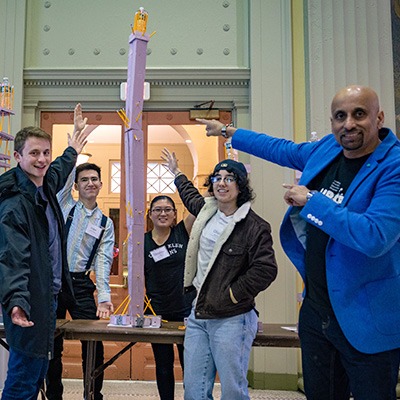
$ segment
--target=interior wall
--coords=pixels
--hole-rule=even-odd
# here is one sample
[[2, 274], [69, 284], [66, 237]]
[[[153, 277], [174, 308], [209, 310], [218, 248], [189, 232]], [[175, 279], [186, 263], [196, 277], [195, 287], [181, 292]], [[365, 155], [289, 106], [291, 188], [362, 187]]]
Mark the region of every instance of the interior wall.
[[367, 2], [363, 0], [307, 0], [307, 43], [309, 56], [307, 62], [307, 67], [309, 74], [308, 88], [309, 102], [309, 112], [308, 127], [310, 131], [317, 131], [321, 136], [330, 131], [330, 105], [334, 94], [341, 88], [351, 84], [358, 84], [370, 86], [377, 92], [380, 98], [381, 106], [385, 113], [385, 125], [393, 130], [395, 126], [394, 87], [391, 21], [391, 1], [371, 0]]
[[[250, 56], [252, 61], [251, 70], [251, 125], [252, 129], [293, 140], [292, 101], [292, 89], [291, 11], [289, 0], [252, 0], [251, 5], [250, 38], [252, 44]], [[263, 322], [296, 323], [297, 319], [296, 302], [296, 274], [293, 267], [284, 254], [279, 242], [279, 227], [286, 208], [282, 198], [283, 194], [282, 183], [293, 181], [293, 173], [252, 156], [250, 160], [251, 168], [251, 181], [257, 197], [253, 208], [271, 224], [278, 267], [278, 277], [271, 287], [257, 297], [257, 308], [260, 312], [260, 318]], [[295, 349], [288, 350], [267, 348], [253, 350], [252, 367], [256, 387], [270, 386], [272, 380], [282, 383], [281, 376], [293, 376], [292, 384], [296, 387], [297, 381], [297, 353]]]
[[[13, 118], [13, 128], [23, 125], [38, 125], [40, 112], [72, 109], [77, 101], [84, 101], [84, 110], [116, 110], [124, 105], [119, 98], [119, 85], [126, 77], [126, 44], [134, 12], [142, 4], [150, 11], [149, 31], [157, 31], [149, 43], [148, 68], [146, 76], [151, 82], [151, 99], [143, 106], [148, 110], [189, 109], [203, 101], [215, 99], [215, 106], [232, 110], [236, 125], [293, 139], [293, 74], [299, 73], [298, 79], [304, 79], [307, 85], [306, 108], [308, 119], [307, 131], [329, 132], [329, 107], [334, 92], [345, 84], [355, 82], [372, 85], [380, 95], [388, 125], [394, 128], [394, 105], [389, 2], [354, 0], [305, 0], [305, 72], [294, 71], [292, 63], [290, 0], [182, 1], [145, 0], [141, 3], [123, 0], [117, 3], [104, 0], [54, 0], [50, 2], [6, 0], [0, 3], [0, 28], [8, 44], [0, 48], [1, 74], [11, 77], [16, 85], [16, 102], [22, 105]], [[281, 183], [293, 181], [293, 172], [278, 167], [242, 153], [239, 158], [251, 166], [251, 181], [257, 195], [254, 209], [271, 223], [279, 267], [278, 280], [256, 300], [264, 322], [295, 322], [297, 318], [295, 272], [279, 245], [279, 226], [286, 208], [282, 200], [283, 192]], [[249, 369], [256, 373], [297, 374], [295, 350], [271, 349], [256, 349]], [[25, 17], [27, 21], [27, 34], [25, 39]], [[25, 14], [25, 3], [30, 7]]]
[[136, 11], [142, 6], [148, 13], [147, 33], [155, 32], [148, 45], [147, 64], [149, 68], [179, 67], [184, 68], [229, 68], [248, 67], [248, 31], [247, 0], [231, 0], [227, 1], [201, 0], [143, 0], [139, 1], [125, 0], [112, 1], [106, 0], [53, 0], [51, 1], [27, 1], [27, 26], [25, 61], [25, 68], [30, 69], [99, 68], [125, 68], [127, 64], [128, 49], [128, 40]]

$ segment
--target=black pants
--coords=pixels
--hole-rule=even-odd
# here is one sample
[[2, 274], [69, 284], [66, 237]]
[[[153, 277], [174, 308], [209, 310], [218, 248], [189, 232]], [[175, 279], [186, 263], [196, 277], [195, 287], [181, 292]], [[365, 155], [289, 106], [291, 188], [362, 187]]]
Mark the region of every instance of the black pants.
[[[173, 344], [163, 344], [151, 343], [156, 365], [156, 375], [158, 391], [160, 396], [160, 400], [174, 400], [174, 389], [175, 385], [174, 372], [174, 351]], [[180, 362], [183, 370], [184, 369], [183, 354], [183, 345], [177, 344]]]
[[[76, 303], [74, 307], [68, 307], [62, 293], [61, 292], [58, 298], [57, 319], [65, 319], [67, 310], [73, 319], [84, 319], [95, 320], [99, 318], [96, 315], [97, 307], [94, 298], [94, 294], [95, 286], [88, 274], [82, 273], [71, 273]], [[46, 395], [49, 400], [62, 400], [63, 391], [62, 378], [62, 373], [63, 367], [62, 362], [63, 338], [59, 336], [55, 339], [54, 348], [54, 358], [50, 361], [49, 368], [46, 379]], [[102, 372], [95, 381], [94, 392], [94, 400], [100, 400], [104, 399], [101, 393], [104, 375]], [[104, 348], [102, 342], [96, 342], [96, 359], [95, 366], [96, 368], [104, 363]], [[87, 342], [82, 340], [82, 360], [83, 374], [85, 374], [86, 368]], [[86, 376], [84, 376], [84, 383], [86, 380]]]
[[307, 400], [349, 400], [351, 392], [354, 399], [361, 400], [395, 400], [400, 358], [400, 350], [396, 349], [372, 354], [363, 353], [354, 348], [346, 338], [332, 310], [319, 307], [306, 296], [301, 308], [299, 318], [299, 335], [301, 343], [304, 384]]

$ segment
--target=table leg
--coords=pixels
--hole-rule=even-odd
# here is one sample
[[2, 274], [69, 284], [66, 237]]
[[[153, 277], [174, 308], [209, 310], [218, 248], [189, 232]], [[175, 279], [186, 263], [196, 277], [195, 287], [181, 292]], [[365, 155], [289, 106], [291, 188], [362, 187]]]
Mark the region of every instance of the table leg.
[[9, 350], [9, 346], [6, 341], [1, 338], [0, 339], [0, 345], [6, 349], [8, 352]]
[[87, 348], [86, 369], [85, 374], [86, 378], [84, 384], [85, 382], [85, 400], [94, 400], [94, 376], [93, 378], [95, 368], [96, 348], [96, 341], [88, 340], [87, 343]]

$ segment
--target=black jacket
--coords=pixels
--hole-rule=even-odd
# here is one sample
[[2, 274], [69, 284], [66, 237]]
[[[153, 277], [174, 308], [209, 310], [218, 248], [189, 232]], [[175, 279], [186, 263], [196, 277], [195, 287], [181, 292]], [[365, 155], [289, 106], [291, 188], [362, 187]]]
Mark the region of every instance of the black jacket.
[[[248, 312], [255, 306], [255, 297], [261, 291], [266, 289], [275, 279], [277, 275], [277, 267], [273, 249], [270, 225], [250, 208], [250, 202], [246, 202], [236, 211], [232, 219], [216, 242], [207, 270], [205, 278], [199, 290], [195, 308], [195, 316], [202, 319], [225, 318]], [[217, 200], [213, 197], [204, 198], [193, 185], [183, 174], [174, 179], [182, 200], [188, 211], [197, 217], [191, 232], [186, 256], [184, 282], [185, 290], [190, 290], [197, 271], [197, 258], [201, 233], [208, 222], [217, 211]], [[230, 295], [230, 289], [237, 302], [233, 302]]]
[[[2, 306], [7, 341], [12, 348], [26, 355], [36, 357], [51, 357], [53, 349], [55, 316], [53, 286], [53, 273], [49, 250], [49, 235], [48, 222], [45, 212], [45, 207], [36, 200], [37, 187], [18, 165], [0, 176], [0, 298]], [[54, 212], [61, 238], [62, 258], [62, 287], [72, 303], [74, 301], [71, 281], [68, 271], [65, 240], [63, 233], [64, 227], [64, 220], [55, 195], [64, 185], [76, 162], [77, 153], [72, 147], [68, 147], [62, 156], [52, 162], [44, 178], [43, 189]], [[33, 327], [25, 328], [15, 325], [11, 322], [10, 314], [13, 306], [19, 306], [24, 310], [29, 320], [35, 322]]]

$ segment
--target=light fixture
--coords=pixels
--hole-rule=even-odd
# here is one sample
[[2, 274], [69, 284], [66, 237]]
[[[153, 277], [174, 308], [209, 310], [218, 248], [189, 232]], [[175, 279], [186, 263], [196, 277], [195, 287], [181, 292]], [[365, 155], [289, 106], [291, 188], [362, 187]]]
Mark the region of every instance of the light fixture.
[[82, 152], [78, 155], [76, 164], [77, 166], [84, 163], [88, 162], [88, 161], [92, 155], [92, 154], [86, 152]]
[[[120, 85], [120, 100], [125, 101], [126, 101], [127, 97], [127, 82], [122, 82]], [[144, 82], [143, 99], [144, 100], [146, 101], [150, 99], [150, 83], [148, 82]]]
[[[194, 106], [189, 112], [189, 118], [192, 120], [199, 119], [197, 118], [204, 119], [214, 119], [219, 120], [220, 116], [219, 109], [214, 109], [213, 107], [215, 102], [214, 100], [210, 100], [210, 101], [205, 102], [195, 105]], [[210, 105], [207, 107], [205, 106]]]

